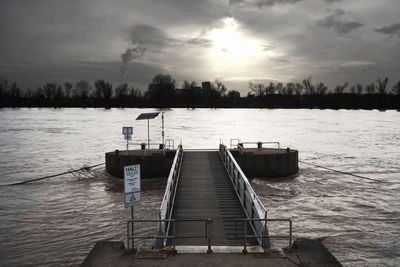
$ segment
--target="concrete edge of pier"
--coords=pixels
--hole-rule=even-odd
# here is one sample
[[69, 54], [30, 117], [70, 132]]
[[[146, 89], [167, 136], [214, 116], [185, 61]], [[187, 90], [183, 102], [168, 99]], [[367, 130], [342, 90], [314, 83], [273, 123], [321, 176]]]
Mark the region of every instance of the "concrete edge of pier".
[[170, 250], [166, 249], [162, 250], [143, 250], [139, 249], [135, 254], [130, 253], [126, 253], [124, 243], [119, 241], [98, 241], [80, 266], [85, 267], [96, 266], [176, 266], [262, 266], [290, 267], [292, 266], [326, 266], [330, 267], [342, 265], [319, 240], [309, 239], [298, 239], [293, 243], [292, 247], [281, 250], [276, 250], [272, 249], [262, 253], [258, 252], [243, 254], [234, 249], [230, 254], [228, 248], [225, 254], [223, 249], [218, 249], [218, 253], [206, 254], [208, 253], [193, 253], [189, 251], [182, 253], [172, 254]]

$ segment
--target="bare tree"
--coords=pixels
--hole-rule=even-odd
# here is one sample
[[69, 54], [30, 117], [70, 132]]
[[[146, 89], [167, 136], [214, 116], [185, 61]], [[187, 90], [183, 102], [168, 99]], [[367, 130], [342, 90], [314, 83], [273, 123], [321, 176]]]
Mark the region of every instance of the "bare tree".
[[367, 94], [374, 94], [376, 89], [375, 86], [375, 84], [373, 83], [370, 84], [365, 87], [365, 89]]
[[136, 98], [140, 98], [142, 95], [141, 91], [139, 89], [135, 89], [133, 86], [129, 89], [129, 93], [130, 97]]
[[311, 77], [307, 78], [309, 79], [304, 79], [302, 83], [303, 83], [303, 86], [305, 91], [305, 95], [314, 95], [315, 93], [315, 87], [312, 83], [311, 81]]
[[295, 91], [295, 84], [293, 82], [289, 82], [289, 84], [288, 82], [284, 88], [283, 92], [285, 95], [289, 95], [289, 96], [293, 95], [293, 94]]
[[91, 90], [90, 84], [88, 81], [84, 80], [81, 80], [76, 83], [76, 84], [73, 92], [76, 97], [83, 99], [87, 99]]
[[128, 95], [128, 85], [125, 83], [121, 83], [123, 84], [118, 85], [115, 90], [115, 93], [117, 101], [119, 101], [123, 98]]
[[225, 85], [220, 81], [219, 80], [215, 80], [215, 87], [214, 87], [216, 91], [221, 95], [219, 96], [224, 96], [226, 93], [227, 89]]
[[301, 96], [304, 87], [303, 86], [301, 83], [296, 83], [294, 88], [295, 92], [295, 94], [299, 96], [300, 94]]
[[8, 80], [2, 77], [0, 79], [0, 96], [4, 96], [8, 94], [9, 92], [9, 84]]
[[392, 89], [393, 93], [399, 96], [400, 96], [400, 81], [398, 81], [393, 87]]
[[275, 87], [275, 90], [277, 94], [282, 95], [283, 93], [283, 91], [284, 87], [282, 82], [278, 82]]
[[377, 90], [378, 94], [383, 95], [387, 94], [386, 89], [388, 81], [388, 78], [387, 77], [382, 80], [380, 79], [377, 80]]
[[[345, 84], [341, 85], [337, 85], [334, 90], [334, 93], [338, 94], [342, 94], [345, 89], [346, 88], [347, 88], [349, 84], [346, 81]], [[353, 85], [352, 90], [353, 88], [355, 93], [355, 88]]]
[[21, 95], [21, 91], [16, 82], [13, 82], [10, 86], [10, 96], [13, 98], [19, 98]]
[[47, 100], [53, 100], [56, 94], [57, 83], [47, 83], [43, 86], [44, 94], [44, 95]]
[[64, 98], [65, 97], [63, 89], [61, 85], [58, 85], [56, 89], [55, 95], [54, 98], [58, 100], [60, 100]]
[[359, 96], [360, 95], [362, 94], [364, 89], [362, 84], [357, 83], [359, 84], [356, 85], [356, 92]]
[[96, 96], [98, 99], [102, 98], [107, 102], [109, 102], [112, 96], [112, 84], [102, 79], [103, 80], [99, 80], [95, 81], [95, 92]]
[[73, 86], [72, 83], [68, 82], [65, 82], [64, 85], [65, 96], [68, 100], [71, 96]]
[[322, 82], [318, 83], [315, 87], [315, 90], [316, 94], [323, 95], [327, 93], [328, 89], [328, 87]]
[[152, 103], [158, 107], [170, 107], [174, 101], [175, 93], [175, 81], [170, 75], [161, 73], [154, 76], [151, 83], [148, 88], [148, 95]]
[[194, 81], [190, 82], [186, 80], [185, 80], [182, 85], [182, 89], [185, 89], [189, 90], [197, 86], [197, 83]]
[[260, 97], [264, 95], [265, 91], [265, 86], [261, 83], [254, 83], [250, 81], [249, 80], [248, 86], [250, 90], [256, 97]]
[[29, 88], [25, 90], [24, 97], [27, 98], [32, 98], [34, 97], [34, 93], [32, 89], [30, 88]]
[[276, 89], [275, 86], [276, 85], [272, 82], [271, 81], [269, 85], [265, 87], [265, 93], [269, 95], [274, 94]]

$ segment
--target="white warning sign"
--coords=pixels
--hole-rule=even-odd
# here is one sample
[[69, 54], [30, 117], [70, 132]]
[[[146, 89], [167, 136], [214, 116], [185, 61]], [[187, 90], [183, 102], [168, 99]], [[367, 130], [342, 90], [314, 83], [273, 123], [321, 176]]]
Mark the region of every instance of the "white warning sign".
[[126, 207], [134, 206], [140, 204], [140, 192], [141, 188], [140, 169], [140, 165], [133, 165], [129, 166], [125, 166], [124, 169], [124, 188], [125, 196], [124, 200], [125, 206]]
[[139, 205], [141, 200], [140, 195], [140, 191], [136, 192], [126, 193], [125, 196], [125, 208], [133, 206]]

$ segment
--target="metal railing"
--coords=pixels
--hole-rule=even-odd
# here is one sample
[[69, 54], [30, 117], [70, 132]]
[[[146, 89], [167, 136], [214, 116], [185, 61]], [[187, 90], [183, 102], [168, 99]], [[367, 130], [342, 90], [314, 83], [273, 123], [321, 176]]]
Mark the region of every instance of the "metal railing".
[[[235, 236], [238, 237], [243, 238], [243, 253], [247, 253], [247, 242], [249, 238], [255, 238], [259, 239], [259, 238], [268, 240], [273, 239], [288, 239], [289, 241], [289, 247], [291, 247], [292, 241], [292, 222], [291, 220], [286, 218], [279, 219], [273, 218], [275, 219], [270, 219], [264, 218], [266, 219], [236, 219], [235, 222]], [[267, 227], [267, 222], [288, 222], [289, 224], [289, 233], [287, 236], [283, 235], [269, 235]], [[254, 235], [250, 234], [249, 235], [247, 231], [248, 225], [253, 223], [257, 221], [265, 223], [264, 224], [264, 228], [265, 226], [264, 233], [267, 233], [263, 235], [254, 234]], [[243, 236], [238, 236], [237, 233], [237, 226], [238, 222], [242, 222], [243, 224]]]
[[169, 149], [173, 149], [175, 148], [174, 144], [174, 140], [172, 139], [168, 139], [166, 140], [165, 141], [165, 148]]
[[[183, 154], [182, 145], [179, 145], [176, 152], [171, 169], [169, 174], [165, 191], [163, 199], [160, 207], [159, 216], [160, 221], [159, 230], [160, 235], [166, 236], [169, 230], [169, 224], [172, 214], [175, 198], [177, 186], [179, 179], [181, 167], [181, 163], [183, 158]], [[165, 239], [161, 240], [157, 239], [155, 243], [155, 247], [160, 247], [165, 245]]]
[[239, 139], [230, 139], [230, 149], [237, 147], [235, 148], [237, 148], [239, 144], [240, 142], [241, 144], [241, 140]]
[[[244, 145], [255, 145], [257, 149], [260, 144], [262, 145], [266, 144], [271, 145], [271, 144], [276, 145], [278, 150], [280, 150], [280, 143], [278, 142], [241, 142], [236, 145], [233, 145], [237, 147], [235, 148], [244, 148]], [[243, 147], [240, 147], [240, 145], [243, 145]], [[238, 139], [234, 139], [232, 140], [236, 140]]]
[[[213, 229], [213, 219], [135, 219], [133, 220], [128, 220], [127, 225], [127, 237], [128, 251], [130, 251], [130, 239], [132, 242], [132, 250], [135, 251], [134, 246], [134, 239], [160, 239], [165, 240], [172, 239], [173, 252], [175, 255], [176, 251], [176, 239], [186, 239], [203, 238], [207, 240], [207, 253], [212, 253]], [[170, 231], [161, 234], [151, 235], [135, 235], [134, 230], [134, 223], [158, 223], [160, 225], [164, 223], [172, 224], [172, 232], [170, 236]], [[191, 223], [196, 222], [204, 222], [204, 235], [188, 235], [180, 236], [176, 234], [176, 224], [181, 222], [187, 222]], [[130, 229], [132, 229], [132, 233], [130, 235]]]
[[[268, 235], [268, 231], [265, 220], [267, 216], [264, 206], [256, 194], [247, 178], [234, 158], [229, 150], [227, 150], [225, 145], [220, 144], [219, 149], [219, 153], [222, 160], [228, 173], [234, 188], [245, 212], [248, 219], [252, 219], [251, 227], [258, 236], [263, 236]], [[257, 238], [260, 245], [264, 248], [269, 248], [270, 244], [269, 240], [264, 238]]]

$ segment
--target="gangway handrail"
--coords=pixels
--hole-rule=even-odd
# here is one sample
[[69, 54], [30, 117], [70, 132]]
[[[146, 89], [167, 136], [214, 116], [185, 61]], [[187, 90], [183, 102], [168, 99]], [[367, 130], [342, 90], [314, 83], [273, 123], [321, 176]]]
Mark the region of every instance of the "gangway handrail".
[[[165, 240], [172, 239], [173, 251], [174, 255], [176, 252], [176, 239], [192, 239], [196, 238], [198, 239], [203, 238], [207, 240], [207, 246], [208, 248], [207, 253], [212, 253], [213, 231], [213, 220], [210, 218], [206, 219], [135, 219], [131, 219], [127, 221], [127, 237], [128, 251], [130, 251], [130, 239], [132, 242], [132, 248], [134, 251], [134, 239], [163, 239]], [[157, 233], [154, 235], [135, 235], [134, 230], [134, 223], [158, 223], [160, 224], [165, 223], [172, 224], [172, 233], [168, 232], [162, 233]], [[176, 230], [176, 222], [187, 222], [191, 223], [196, 222], [204, 222], [204, 235], [185, 235], [181, 236], [177, 235]], [[130, 230], [132, 232], [130, 235]]]
[[277, 145], [277, 149], [280, 150], [280, 142], [274, 141], [270, 141], [266, 142], [242, 142], [238, 143], [238, 145], [240, 144], [244, 145], [245, 144], [256, 145], [258, 146], [260, 144], [273, 144]]
[[[247, 219], [251, 219], [252, 221], [251, 225], [254, 231], [257, 236], [263, 236], [268, 235], [268, 230], [266, 226], [267, 212], [263, 204], [258, 197], [251, 185], [248, 179], [241, 169], [229, 150], [228, 150], [224, 144], [220, 144], [219, 148], [219, 152], [220, 156], [229, 176], [240, 201], [244, 210], [246, 214]], [[270, 246], [269, 239], [263, 238], [257, 238], [260, 245], [264, 248], [269, 248]]]
[[[274, 239], [288, 239], [289, 243], [289, 247], [291, 247], [292, 243], [293, 236], [292, 233], [292, 223], [291, 219], [285, 218], [281, 218], [250, 219], [242, 218], [240, 219], [236, 219], [235, 222], [235, 236], [237, 236], [238, 238], [237, 231], [237, 223], [239, 222], [243, 222], [243, 236], [238, 236], [243, 238], [243, 253], [247, 253], [247, 242], [248, 238], [253, 238]], [[248, 234], [247, 231], [247, 227], [248, 223], [251, 223], [256, 221], [261, 221], [265, 222], [265, 227], [267, 227], [267, 222], [288, 222], [289, 224], [289, 232], [287, 236], [285, 235], [269, 235], [268, 231], [269, 230], [265, 229], [265, 234], [261, 235], [255, 234]]]
[[[172, 216], [177, 186], [179, 179], [180, 172], [183, 155], [182, 145], [179, 145], [176, 151], [174, 159], [170, 170], [164, 195], [163, 200], [160, 206], [159, 214], [159, 218], [160, 222], [159, 229], [160, 235], [165, 236], [169, 232], [170, 224], [168, 220], [170, 220]], [[166, 245], [165, 244], [166, 240], [165, 238], [162, 242], [162, 246]], [[157, 241], [156, 244], [157, 247]]]

